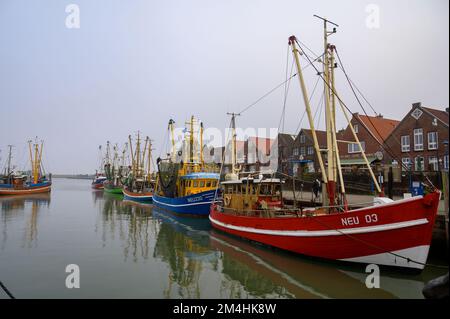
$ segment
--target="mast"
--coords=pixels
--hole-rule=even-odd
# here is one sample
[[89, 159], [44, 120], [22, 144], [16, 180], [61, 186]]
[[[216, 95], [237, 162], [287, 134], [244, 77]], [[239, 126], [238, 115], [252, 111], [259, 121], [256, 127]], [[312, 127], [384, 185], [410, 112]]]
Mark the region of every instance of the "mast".
[[12, 153], [12, 149], [13, 145], [8, 145], [9, 150], [8, 157], [7, 171], [6, 174], [8, 177], [11, 173], [11, 165]]
[[148, 181], [151, 181], [151, 159], [152, 145], [152, 141], [147, 136], [148, 142], [149, 140], [148, 157], [148, 171], [147, 173]]
[[189, 147], [190, 145], [189, 154], [189, 162], [192, 163], [193, 163], [194, 159], [194, 116], [191, 116], [190, 125], [190, 132]]
[[201, 166], [205, 165], [204, 164], [203, 147], [203, 131], [204, 127], [203, 126], [203, 122], [200, 122], [200, 158]]
[[135, 173], [139, 176], [141, 175], [140, 158], [140, 133], [138, 130], [137, 134], [136, 151], [136, 163], [137, 173]]
[[132, 164], [132, 172], [133, 176], [136, 176], [135, 160], [134, 156], [133, 147], [131, 139], [131, 135], [129, 135], [128, 140], [129, 138], [130, 149]]
[[[232, 156], [232, 160], [231, 158], [232, 164], [232, 174], [237, 174], [239, 170], [238, 170], [236, 166], [237, 162], [237, 156], [236, 137], [236, 128], [235, 117], [240, 115], [241, 114], [233, 113], [227, 113], [227, 115], [231, 115], [231, 119], [232, 137], [232, 151], [231, 149]], [[224, 164], [223, 162], [222, 165]]]
[[175, 142], [174, 131], [174, 127], [175, 121], [172, 119], [169, 120], [168, 129], [170, 130], [171, 136], [172, 149], [171, 152], [171, 158], [172, 162], [175, 162], [176, 160], [176, 151]]
[[310, 105], [309, 98], [305, 84], [301, 67], [299, 59], [299, 52], [296, 46], [296, 37], [292, 35], [289, 39], [289, 43], [292, 47], [292, 51], [295, 59], [299, 81], [302, 92], [304, 102], [306, 110], [311, 131], [313, 139], [314, 148], [316, 153], [320, 168], [323, 182], [326, 184], [328, 183], [328, 180], [323, 161], [321, 154], [321, 150], [318, 141], [314, 125], [314, 122], [312, 114]]

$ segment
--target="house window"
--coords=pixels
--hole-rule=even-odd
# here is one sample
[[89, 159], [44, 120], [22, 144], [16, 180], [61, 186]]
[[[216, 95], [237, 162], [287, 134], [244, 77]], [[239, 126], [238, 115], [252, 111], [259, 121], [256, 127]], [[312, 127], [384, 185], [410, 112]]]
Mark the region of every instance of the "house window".
[[300, 143], [303, 144], [305, 143], [306, 139], [305, 135], [303, 134], [301, 135], [300, 136]]
[[293, 148], [293, 154], [294, 156], [298, 156], [299, 154], [299, 149], [297, 148]]
[[402, 158], [402, 169], [403, 171], [408, 170], [412, 169], [411, 168], [411, 159], [408, 157], [404, 157], [406, 158]]
[[[349, 143], [348, 146], [348, 153], [359, 153], [362, 151], [359, 149], [359, 145], [356, 143]], [[365, 143], [366, 142], [362, 141], [360, 143], [362, 147], [363, 151], [365, 151]]]
[[305, 148], [306, 147], [300, 147], [300, 155], [304, 156], [305, 154], [306, 156]]
[[401, 136], [401, 151], [404, 152], [409, 152], [410, 150], [410, 136], [408, 135], [404, 136]]
[[428, 149], [431, 150], [436, 150], [438, 147], [438, 133], [436, 132], [428, 132], [427, 136], [428, 138]]
[[309, 146], [307, 150], [307, 154], [309, 155], [313, 155], [314, 154], [314, 150], [313, 146]]
[[354, 132], [357, 133], [359, 132], [359, 128], [358, 124], [354, 124], [353, 129], [354, 127]]
[[417, 151], [422, 151], [423, 149], [423, 129], [421, 128], [417, 128], [419, 129], [414, 129], [414, 150]]
[[447, 170], [449, 169], [449, 155], [445, 155], [444, 157], [443, 166], [444, 164], [444, 169]]
[[424, 158], [422, 156], [419, 156], [415, 157], [415, 171], [424, 171]]
[[428, 161], [429, 165], [429, 170], [432, 171], [438, 171], [438, 160], [436, 156], [431, 156]]

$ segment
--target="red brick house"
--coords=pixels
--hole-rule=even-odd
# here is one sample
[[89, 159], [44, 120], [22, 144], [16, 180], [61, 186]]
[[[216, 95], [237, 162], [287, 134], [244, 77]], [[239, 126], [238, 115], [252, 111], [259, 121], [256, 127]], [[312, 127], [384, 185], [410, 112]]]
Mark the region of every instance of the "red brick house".
[[413, 104], [411, 109], [405, 116], [385, 141], [385, 147], [391, 154], [385, 154], [386, 164], [401, 165], [403, 170], [407, 170], [408, 166], [413, 171], [435, 171], [443, 169], [448, 169], [448, 148], [449, 126], [449, 118], [448, 107], [445, 111], [422, 106], [420, 102]]
[[[380, 161], [384, 155], [382, 146], [384, 142], [390, 135], [400, 122], [396, 120], [385, 118], [381, 115], [373, 116], [360, 115], [359, 113], [354, 113], [352, 118], [351, 123], [357, 135], [363, 149], [370, 163]], [[350, 126], [337, 134], [338, 144], [342, 168], [358, 166], [364, 167], [366, 165], [359, 148], [352, 134]]]
[[[300, 176], [304, 173], [320, 172], [320, 168], [319, 164], [314, 147], [314, 143], [311, 130], [309, 129], [301, 129], [299, 133], [295, 139], [292, 148], [292, 153], [289, 159], [291, 171], [294, 175]], [[326, 148], [326, 131], [316, 130], [316, 135], [318, 140], [319, 146], [322, 150]], [[326, 159], [323, 156], [324, 164]]]

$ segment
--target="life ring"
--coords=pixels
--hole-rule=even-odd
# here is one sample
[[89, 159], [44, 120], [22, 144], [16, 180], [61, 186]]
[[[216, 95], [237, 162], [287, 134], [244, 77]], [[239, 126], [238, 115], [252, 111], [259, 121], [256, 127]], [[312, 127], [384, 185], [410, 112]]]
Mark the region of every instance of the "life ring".
[[224, 199], [225, 206], [229, 206], [231, 202], [231, 197], [229, 196], [225, 196]]

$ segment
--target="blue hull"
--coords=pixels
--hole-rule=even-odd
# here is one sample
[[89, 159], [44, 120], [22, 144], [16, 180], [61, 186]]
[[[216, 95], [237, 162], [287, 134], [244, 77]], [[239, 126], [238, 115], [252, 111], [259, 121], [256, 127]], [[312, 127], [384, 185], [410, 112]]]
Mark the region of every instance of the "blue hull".
[[137, 202], [148, 203], [152, 203], [153, 199], [152, 196], [138, 197], [133, 197], [129, 196], [124, 193], [124, 199]]
[[212, 205], [216, 193], [216, 189], [207, 191], [188, 196], [175, 198], [171, 198], [160, 196], [153, 194], [153, 204], [158, 207], [179, 214], [191, 215], [200, 217], [203, 216], [205, 217], [209, 215], [211, 203]]

